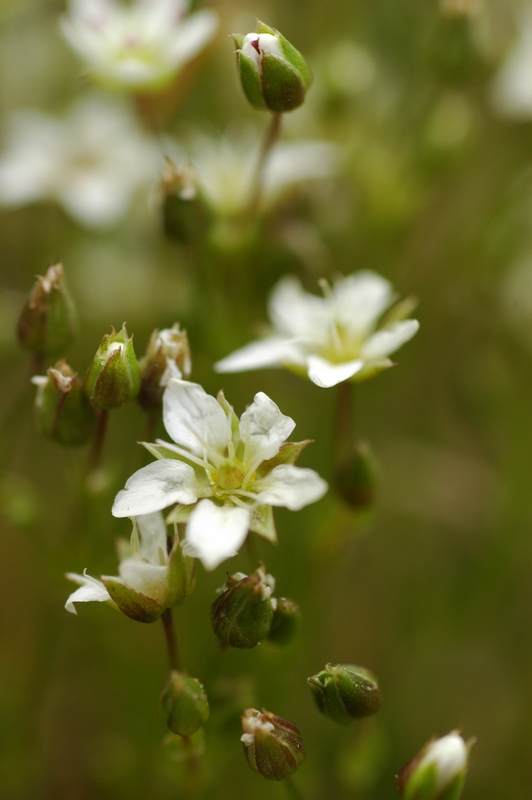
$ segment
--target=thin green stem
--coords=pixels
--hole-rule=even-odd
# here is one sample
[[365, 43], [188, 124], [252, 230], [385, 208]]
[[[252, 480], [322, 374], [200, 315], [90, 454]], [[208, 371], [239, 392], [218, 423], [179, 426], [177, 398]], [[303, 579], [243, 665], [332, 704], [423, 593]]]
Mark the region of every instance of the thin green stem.
[[253, 217], [256, 213], [260, 202], [263, 186], [264, 171], [271, 152], [278, 140], [280, 135], [282, 120], [282, 114], [272, 114], [269, 126], [264, 137], [259, 155], [255, 173], [255, 180], [254, 187], [250, 202], [249, 211]]
[[160, 617], [163, 624], [167, 648], [170, 670], [182, 671], [182, 666], [177, 644], [177, 640], [173, 616], [171, 608], [167, 608]]
[[86, 470], [88, 477], [98, 468], [100, 464], [107, 428], [109, 412], [103, 409], [98, 409], [97, 414], [96, 426]]
[[337, 401], [335, 427], [334, 456], [334, 465], [337, 470], [344, 461], [351, 453], [354, 442], [353, 407], [353, 386], [349, 381], [344, 381], [337, 386]]
[[304, 800], [304, 796], [296, 785], [290, 777], [284, 780], [283, 783], [286, 788], [289, 795], [294, 800]]

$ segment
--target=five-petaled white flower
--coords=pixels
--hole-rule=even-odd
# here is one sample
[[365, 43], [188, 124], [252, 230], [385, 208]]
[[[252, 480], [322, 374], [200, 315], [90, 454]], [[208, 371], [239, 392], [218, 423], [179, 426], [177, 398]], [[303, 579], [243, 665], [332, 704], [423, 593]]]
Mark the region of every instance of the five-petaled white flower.
[[207, 10], [186, 16], [189, 4], [188, 0], [135, 0], [127, 4], [109, 0], [70, 0], [69, 14], [61, 19], [62, 32], [68, 42], [87, 64], [90, 74], [101, 83], [130, 90], [159, 90], [169, 84], [179, 70], [202, 50], [214, 35], [218, 22], [217, 13]]
[[361, 271], [350, 276], [338, 278], [331, 287], [324, 281], [320, 282], [325, 293], [323, 299], [305, 292], [298, 279], [289, 276], [284, 278], [274, 287], [269, 304], [269, 312], [276, 334], [244, 347], [218, 362], [214, 368], [219, 372], [236, 372], [269, 367], [284, 366], [307, 375], [319, 387], [330, 387], [347, 380], [363, 380], [393, 365], [388, 356], [413, 337], [419, 328], [417, 320], [403, 318], [412, 308], [412, 302], [400, 303], [383, 315], [397, 299], [389, 282], [372, 271]]
[[161, 510], [177, 504], [166, 521], [188, 521], [183, 547], [185, 554], [200, 558], [206, 569], [213, 569], [225, 559], [235, 555], [250, 530], [272, 540], [276, 538], [271, 506], [282, 506], [294, 511], [320, 499], [326, 491], [327, 485], [314, 470], [294, 466], [294, 461], [307, 443], [285, 443], [295, 426], [294, 421], [281, 413], [276, 404], [263, 393], [256, 394], [254, 401], [239, 420], [221, 392], [217, 398], [208, 395], [199, 384], [173, 379], [163, 395], [163, 416], [165, 427], [175, 444], [159, 441], [146, 447], [158, 460], [135, 473], [115, 499], [112, 513], [118, 517], [135, 516]]
[[156, 174], [160, 161], [159, 148], [140, 131], [132, 114], [121, 106], [96, 96], [90, 96], [76, 104], [65, 119], [56, 118], [37, 111], [25, 111], [15, 114], [9, 121], [5, 153], [0, 159], [0, 204], [15, 207], [41, 200], [56, 200], [79, 222], [89, 227], [107, 227], [117, 223], [127, 212], [134, 193], [151, 181]]
[[119, 576], [103, 576], [98, 580], [86, 574], [67, 573], [67, 577], [81, 586], [68, 597], [65, 607], [69, 612], [76, 614], [75, 602], [114, 601], [126, 615], [144, 622], [151, 622], [158, 618], [167, 607], [179, 605], [184, 601], [188, 587], [188, 575], [178, 539], [174, 541], [174, 547], [169, 555], [167, 548], [167, 530], [161, 512], [138, 516], [134, 522], [130, 543], [120, 541], [120, 550]]

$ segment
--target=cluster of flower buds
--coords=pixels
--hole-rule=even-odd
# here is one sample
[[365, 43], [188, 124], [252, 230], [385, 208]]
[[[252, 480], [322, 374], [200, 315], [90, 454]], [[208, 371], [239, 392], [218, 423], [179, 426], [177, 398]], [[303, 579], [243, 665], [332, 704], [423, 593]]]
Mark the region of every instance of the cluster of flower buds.
[[175, 734], [182, 737], [188, 737], [196, 733], [207, 720], [210, 712], [208, 700], [202, 684], [195, 678], [174, 670], [171, 674], [160, 696], [160, 711], [170, 730]]
[[258, 21], [256, 32], [245, 35], [232, 34], [237, 48], [237, 64], [242, 87], [247, 98], [253, 107], [260, 110], [268, 110], [276, 114], [287, 112], [299, 107], [303, 103], [307, 91], [312, 83], [312, 74], [303, 56], [278, 30]]
[[312, 691], [318, 707], [324, 714], [339, 724], [349, 724], [356, 720], [376, 713], [380, 705], [380, 691], [376, 680], [370, 671], [361, 667], [349, 665], [335, 665], [327, 664], [325, 669], [307, 679], [308, 684]]
[[65, 283], [62, 263], [57, 263], [48, 267], [44, 276], [38, 276], [18, 320], [17, 333], [20, 343], [34, 354], [40, 356], [56, 356], [71, 343], [77, 332], [77, 314]]
[[238, 572], [234, 576], [229, 575], [223, 587], [218, 590], [218, 595], [211, 607], [211, 617], [213, 630], [222, 643], [237, 648], [253, 648], [265, 639], [280, 645], [290, 644], [295, 635], [299, 621], [299, 608], [295, 602], [286, 598], [273, 598], [272, 594], [275, 588], [275, 579], [266, 572], [262, 564], [252, 575], [248, 576]]
[[473, 742], [466, 743], [457, 731], [454, 731], [438, 739], [431, 739], [417, 755], [404, 766], [397, 777], [397, 786], [400, 796], [406, 800], [459, 800], [462, 793], [467, 767], [469, 751]]
[[269, 780], [282, 780], [292, 775], [306, 758], [306, 754], [300, 733], [296, 726], [268, 711], [261, 712], [251, 708], [244, 711], [242, 718], [242, 725], [243, 733], [241, 737], [247, 762], [251, 768]]

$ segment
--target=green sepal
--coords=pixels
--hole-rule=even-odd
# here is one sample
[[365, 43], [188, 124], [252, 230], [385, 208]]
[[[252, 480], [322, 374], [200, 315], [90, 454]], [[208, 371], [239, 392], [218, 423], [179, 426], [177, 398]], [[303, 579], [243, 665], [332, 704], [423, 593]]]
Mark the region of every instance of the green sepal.
[[210, 713], [208, 699], [202, 684], [197, 679], [174, 670], [171, 675], [160, 696], [160, 710], [170, 730], [178, 736], [187, 737], [196, 733], [207, 720]]
[[242, 47], [245, 39], [245, 34], [233, 33], [231, 35], [235, 43], [237, 50], [241, 50]]
[[181, 545], [176, 534], [174, 545], [170, 555], [168, 570], [168, 590], [166, 603], [168, 607], [177, 607], [182, 605], [190, 592], [192, 587], [192, 580], [189, 565], [189, 560], [183, 553]]
[[253, 107], [259, 110], [264, 110], [268, 107], [262, 95], [261, 84], [260, 78], [257, 69], [253, 60], [239, 51], [237, 54], [237, 64], [242, 87], [248, 100]]
[[267, 582], [274, 583], [273, 579], [265, 574], [264, 568], [260, 567], [256, 572], [239, 580], [237, 576], [229, 576], [220, 594], [211, 605], [211, 618], [213, 629], [220, 641], [233, 647], [247, 649], [255, 647], [266, 637], [269, 631], [273, 617], [273, 606], [270, 598], [265, 592]]
[[262, 73], [261, 77], [262, 91], [262, 96], [268, 109], [275, 113], [282, 113], [290, 111], [300, 106], [304, 101], [306, 89], [301, 73], [287, 61], [281, 59], [267, 52], [262, 52]]
[[277, 543], [277, 536], [272, 507], [268, 505], [264, 505], [253, 508], [251, 512], [250, 527], [250, 531], [259, 534], [273, 543]]
[[138, 592], [125, 584], [121, 579], [108, 576], [102, 576], [101, 579], [114, 602], [123, 613], [130, 618], [138, 622], [149, 623], [155, 622], [161, 615], [166, 608], [155, 600], [143, 594]]
[[256, 33], [261, 34], [265, 33], [276, 36], [280, 33], [274, 28], [269, 26], [260, 20], [257, 19], [256, 29]]
[[274, 31], [280, 46], [286, 59], [300, 74], [306, 90], [308, 90], [312, 84], [313, 80], [313, 76], [309, 66], [302, 55], [279, 31]]
[[287, 442], [280, 446], [279, 452], [275, 456], [268, 460], [263, 462], [257, 470], [257, 476], [263, 477], [270, 473], [276, 467], [283, 464], [287, 464], [294, 465], [303, 451], [313, 440], [308, 439], [300, 442]]
[[281, 646], [289, 645], [294, 639], [297, 633], [300, 623], [300, 614], [298, 604], [287, 598], [280, 597], [276, 600], [272, 622], [267, 638], [267, 640]]

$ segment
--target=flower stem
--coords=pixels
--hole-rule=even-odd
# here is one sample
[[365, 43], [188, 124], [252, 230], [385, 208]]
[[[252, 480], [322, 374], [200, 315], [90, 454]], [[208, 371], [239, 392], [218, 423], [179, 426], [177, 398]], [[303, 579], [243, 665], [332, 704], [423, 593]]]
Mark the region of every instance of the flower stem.
[[171, 608], [167, 608], [161, 616], [166, 640], [170, 669], [171, 670], [181, 671], [182, 667], [178, 649], [173, 616]]
[[100, 464], [107, 427], [109, 412], [103, 409], [99, 409], [97, 413], [96, 427], [88, 460], [86, 470], [88, 476], [95, 471]]
[[298, 788], [291, 778], [287, 778], [282, 782], [286, 788], [289, 795], [294, 800], [303, 800], [303, 796]]
[[352, 411], [353, 403], [353, 386], [350, 382], [344, 381], [337, 386], [337, 401], [335, 427], [335, 440], [334, 465], [336, 469], [340, 468], [345, 459], [349, 457], [353, 446], [354, 436], [353, 415]]
[[279, 138], [281, 129], [282, 119], [282, 114], [271, 114], [270, 123], [263, 140], [255, 173], [255, 181], [249, 209], [251, 216], [255, 215], [260, 202], [263, 186], [263, 179], [265, 167], [272, 150]]

